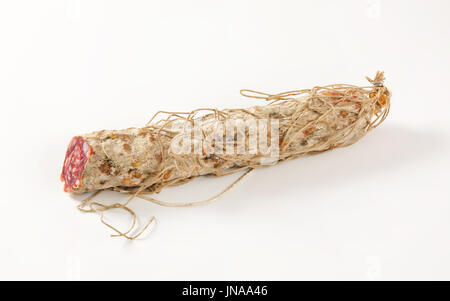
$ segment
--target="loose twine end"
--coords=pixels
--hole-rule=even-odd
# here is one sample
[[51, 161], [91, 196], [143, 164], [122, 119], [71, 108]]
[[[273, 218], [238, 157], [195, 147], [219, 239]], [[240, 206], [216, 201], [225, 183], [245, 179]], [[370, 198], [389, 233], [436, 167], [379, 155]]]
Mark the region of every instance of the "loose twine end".
[[373, 80], [370, 78], [366, 76], [366, 78], [370, 83], [376, 87], [383, 87], [384, 85], [385, 76], [384, 78], [384, 72], [378, 70]]
[[[90, 202], [102, 192], [106, 190], [98, 190], [81, 202], [77, 207], [81, 212], [94, 212], [98, 214], [101, 222], [116, 233], [109, 236], [113, 237], [123, 237], [129, 240], [133, 240], [137, 238], [156, 220], [155, 216], [151, 217], [144, 227], [141, 228], [139, 232], [133, 235], [128, 235], [136, 228], [137, 220], [137, 215], [132, 209], [128, 207], [128, 204], [137, 197], [138, 198], [148, 201], [161, 206], [170, 207], [186, 207], [204, 205], [208, 204], [220, 198], [228, 192], [245, 178], [254, 168], [247, 168], [246, 172], [228, 186], [221, 192], [214, 196], [206, 200], [193, 202], [179, 203], [166, 202], [140, 194], [148, 186], [141, 186], [139, 190], [135, 193], [124, 203], [115, 203], [111, 205], [106, 205], [99, 202]], [[132, 222], [129, 228], [125, 233], [121, 231], [104, 220], [104, 212], [113, 209], [122, 209], [129, 213], [132, 217]], [[88, 205], [88, 209], [84, 208]]]

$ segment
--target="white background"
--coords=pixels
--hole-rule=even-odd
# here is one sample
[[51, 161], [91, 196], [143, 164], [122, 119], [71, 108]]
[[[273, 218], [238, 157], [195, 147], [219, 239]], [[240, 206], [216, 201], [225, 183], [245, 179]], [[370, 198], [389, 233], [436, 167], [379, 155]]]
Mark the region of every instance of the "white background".
[[[111, 279], [180, 280], [347, 280], [450, 279], [450, 199], [449, 194], [450, 108], [449, 89], [450, 67], [450, 1], [103, 1], [50, 1], [2, 1], [0, 5], [0, 90], [1, 112], [0, 279], [106, 280]], [[384, 70], [393, 95], [391, 113], [385, 123], [353, 146], [256, 171], [222, 199], [204, 207], [184, 208], [165, 208], [138, 200], [133, 205], [139, 212], [141, 224], [154, 214], [157, 218], [157, 224], [140, 239], [135, 241], [109, 237], [110, 231], [92, 214], [84, 214], [75, 209], [81, 198], [63, 193], [59, 177], [67, 145], [72, 136], [96, 130], [142, 126], [158, 110], [190, 110], [200, 107], [245, 107], [264, 103], [239, 97], [238, 89], [247, 88], [273, 93], [334, 83], [368, 84], [363, 76], [373, 76], [377, 70]], [[157, 197], [169, 202], [202, 200], [218, 192], [235, 179], [236, 175], [218, 179], [199, 179], [187, 185], [167, 190]], [[106, 218], [125, 229], [130, 217], [120, 212], [110, 212]], [[105, 202], [124, 200], [124, 196], [110, 193], [99, 198]]]

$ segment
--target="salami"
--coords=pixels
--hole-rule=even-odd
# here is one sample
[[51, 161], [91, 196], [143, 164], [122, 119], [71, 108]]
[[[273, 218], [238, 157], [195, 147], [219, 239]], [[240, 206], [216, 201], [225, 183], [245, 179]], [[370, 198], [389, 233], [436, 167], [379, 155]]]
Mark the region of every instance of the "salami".
[[[303, 155], [317, 153], [352, 144], [382, 122], [389, 112], [390, 100], [390, 93], [383, 83], [383, 73], [379, 71], [369, 87], [361, 87], [350, 85], [332, 85], [271, 95], [248, 90], [242, 90], [242, 95], [268, 100], [268, 105], [239, 109], [212, 110], [201, 109], [190, 112], [169, 112], [166, 118], [151, 122], [144, 127], [119, 130], [104, 130], [77, 136], [72, 139], [67, 150], [61, 177], [66, 192], [79, 193], [108, 189], [129, 193], [150, 193], [159, 192], [164, 186], [181, 184], [199, 176], [211, 175], [219, 176], [247, 168], [254, 168], [268, 166], [263, 159], [267, 157], [272, 160], [269, 165], [296, 158]], [[216, 135], [226, 122], [231, 120], [254, 124], [267, 119], [266, 127], [272, 127], [266, 138], [271, 142], [269, 149], [276, 146], [278, 151], [276, 158], [257, 152], [250, 151], [250, 132], [247, 127], [240, 130], [238, 126], [232, 138], [240, 135], [244, 140], [243, 152], [236, 152], [237, 142], [223, 131], [221, 135]], [[182, 144], [186, 140], [190, 140], [189, 151], [181, 153], [176, 151], [177, 141]], [[193, 125], [199, 120], [202, 124], [199, 136]], [[215, 136], [213, 143], [205, 143], [207, 137]], [[228, 152], [230, 146], [234, 147], [234, 152]], [[208, 113], [199, 116], [204, 110]], [[276, 130], [272, 125], [276, 121]]]
[[64, 188], [64, 192], [69, 192], [74, 188], [80, 187], [83, 173], [87, 162], [92, 154], [92, 149], [86, 140], [78, 136], [72, 139], [67, 150], [66, 155], [63, 166], [63, 170], [61, 176], [61, 181], [65, 181]]

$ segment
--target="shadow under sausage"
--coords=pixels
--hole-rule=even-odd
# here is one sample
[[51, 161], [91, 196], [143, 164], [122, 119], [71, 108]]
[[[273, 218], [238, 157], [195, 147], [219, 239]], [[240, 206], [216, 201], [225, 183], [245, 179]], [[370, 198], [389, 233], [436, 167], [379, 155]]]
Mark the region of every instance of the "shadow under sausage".
[[405, 128], [393, 125], [385, 125], [369, 133], [359, 141], [353, 145], [312, 156], [307, 156], [264, 169], [257, 170], [254, 180], [247, 180], [247, 184], [240, 190], [252, 199], [256, 198], [262, 193], [275, 197], [290, 194], [295, 195], [308, 194], [319, 189], [327, 189], [327, 183], [350, 185], [354, 181], [363, 177], [376, 181], [381, 181], [383, 174], [406, 168], [412, 164], [416, 164], [422, 160], [427, 160], [431, 153], [439, 149], [441, 143], [438, 132], [418, 132]]

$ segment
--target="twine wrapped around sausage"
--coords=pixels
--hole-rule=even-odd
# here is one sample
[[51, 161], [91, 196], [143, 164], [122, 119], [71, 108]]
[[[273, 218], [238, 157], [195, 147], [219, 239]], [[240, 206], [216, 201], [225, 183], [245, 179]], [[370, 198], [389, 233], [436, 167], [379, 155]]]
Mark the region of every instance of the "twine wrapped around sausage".
[[[367, 78], [372, 85], [362, 87], [338, 84], [285, 92], [273, 95], [249, 90], [240, 90], [243, 96], [265, 100], [269, 104], [242, 109], [199, 109], [189, 112], [170, 112], [158, 111], [144, 128], [132, 128], [123, 130], [101, 131], [74, 137], [68, 148], [61, 178], [65, 183], [65, 191], [76, 193], [97, 191], [82, 202], [78, 208], [83, 211], [99, 213], [103, 223], [116, 232], [113, 236], [122, 236], [129, 239], [133, 239], [140, 235], [153, 221], [154, 217], [136, 235], [130, 235], [136, 224], [136, 214], [127, 205], [137, 197], [165, 206], [189, 206], [205, 204], [220, 197], [245, 177], [252, 169], [268, 166], [310, 154], [316, 154], [352, 144], [360, 139], [369, 131], [384, 121], [389, 112], [391, 94], [384, 84], [384, 73], [378, 71], [374, 79]], [[221, 176], [237, 172], [242, 170], [246, 171], [240, 178], [218, 195], [206, 201], [179, 204], [160, 201], [148, 195], [160, 192], [164, 187], [183, 184], [197, 177], [206, 175]], [[270, 121], [266, 125], [267, 140], [271, 140], [269, 152], [251, 151], [251, 133], [247, 127], [237, 127], [231, 140], [222, 126], [232, 121], [248, 124], [257, 124], [262, 120]], [[133, 221], [128, 231], [122, 232], [104, 221], [102, 212], [114, 208], [124, 209], [132, 215]], [[107, 205], [91, 200], [103, 190], [112, 190], [131, 195], [126, 202]], [[244, 142], [241, 151], [237, 151], [236, 136], [241, 137]], [[182, 153], [176, 147], [189, 140], [188, 148]], [[166, 114], [165, 118], [156, 120], [160, 114]], [[201, 120], [201, 129], [194, 126]], [[275, 157], [272, 152], [275, 146], [277, 151]], [[273, 125], [272, 121], [276, 121], [276, 129]]]

